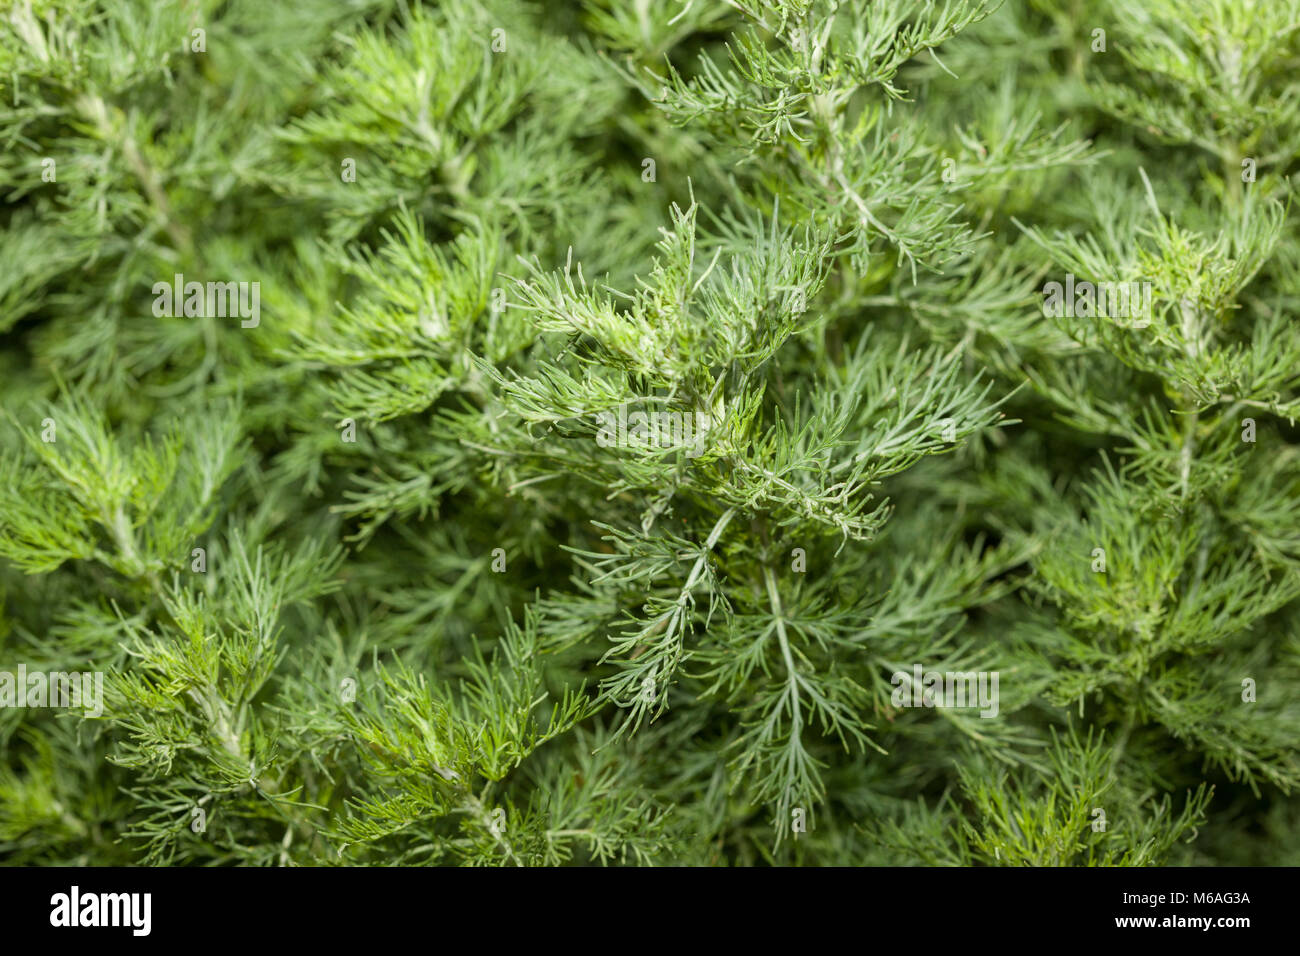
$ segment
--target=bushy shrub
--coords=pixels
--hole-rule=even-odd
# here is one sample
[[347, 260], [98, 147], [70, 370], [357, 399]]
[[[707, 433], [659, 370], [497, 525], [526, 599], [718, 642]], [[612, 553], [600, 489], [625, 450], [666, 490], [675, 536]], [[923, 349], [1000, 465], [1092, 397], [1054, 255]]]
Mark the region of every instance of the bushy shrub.
[[0, 403], [0, 854], [14, 864], [1295, 864], [1300, 843], [1300, 465], [1294, 420], [1300, 409], [1300, 239], [1289, 180], [1300, 152], [1300, 1], [925, 0], [441, 0], [190, 0], [15, 0], [0, 17]]

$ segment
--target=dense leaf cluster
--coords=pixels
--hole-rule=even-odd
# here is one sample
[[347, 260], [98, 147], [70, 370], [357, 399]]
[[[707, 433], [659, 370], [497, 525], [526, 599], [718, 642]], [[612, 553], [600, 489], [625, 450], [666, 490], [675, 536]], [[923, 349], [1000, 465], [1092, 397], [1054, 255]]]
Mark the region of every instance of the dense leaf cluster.
[[[1300, 155], [1300, 0], [583, 0], [300, 0], [14, 0], [0, 15], [0, 671], [102, 672], [103, 710], [0, 707], [0, 856], [11, 863], [346, 864], [1295, 864], [1300, 843], [1300, 331], [1300, 236], [1289, 181]], [[997, 711], [899, 705], [915, 669], [999, 674]], [[1067, 283], [1149, 284], [1142, 321], [1101, 308], [1102, 292], [1045, 309], [1045, 289]]]

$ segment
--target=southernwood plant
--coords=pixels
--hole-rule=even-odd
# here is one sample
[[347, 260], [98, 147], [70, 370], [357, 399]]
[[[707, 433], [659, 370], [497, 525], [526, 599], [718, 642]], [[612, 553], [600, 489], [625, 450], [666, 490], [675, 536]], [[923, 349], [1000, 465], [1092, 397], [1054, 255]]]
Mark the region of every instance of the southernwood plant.
[[8, 0], [0, 30], [0, 855], [16, 864], [1300, 864], [1300, 332], [1300, 216], [1291, 192], [1300, 149], [1300, 0], [585, 0], [301, 0]]

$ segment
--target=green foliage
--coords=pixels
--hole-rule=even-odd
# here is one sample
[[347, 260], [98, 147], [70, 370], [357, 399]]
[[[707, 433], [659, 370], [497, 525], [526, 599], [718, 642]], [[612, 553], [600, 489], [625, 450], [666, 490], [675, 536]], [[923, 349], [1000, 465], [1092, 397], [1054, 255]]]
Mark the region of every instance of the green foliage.
[[[1300, 12], [1295, 1], [1113, 4], [1110, 0], [585, 0], [356, 0], [269, 5], [248, 0], [16, 0], [0, 16], [0, 679], [14, 671], [104, 674], [102, 706], [0, 707], [0, 858], [17, 864], [470, 865], [1202, 865], [1294, 863], [1300, 823], [1300, 333], [1300, 240], [1290, 182], [1300, 155]], [[1142, 321], [1095, 307], [1045, 308], [1049, 286], [1077, 282], [1150, 285]], [[913, 672], [998, 675], [993, 708], [924, 705]], [[201, 284], [169, 305], [157, 297], [177, 282]]]

